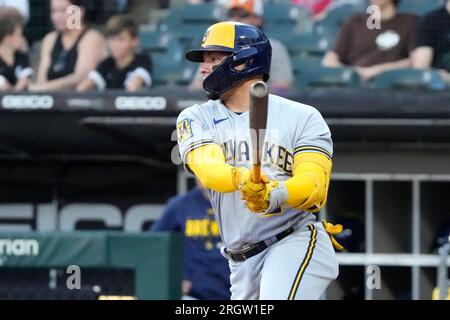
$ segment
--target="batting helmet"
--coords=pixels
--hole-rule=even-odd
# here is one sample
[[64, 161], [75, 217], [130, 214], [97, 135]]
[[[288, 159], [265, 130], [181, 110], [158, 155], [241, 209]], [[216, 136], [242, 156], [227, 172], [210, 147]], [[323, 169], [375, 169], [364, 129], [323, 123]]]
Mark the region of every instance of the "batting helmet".
[[[214, 24], [207, 29], [204, 35], [200, 48], [186, 52], [186, 59], [195, 62], [203, 62], [203, 53], [213, 51], [230, 53], [230, 55], [221, 62], [203, 81], [203, 88], [218, 100], [219, 95], [225, 92], [245, 79], [257, 75], [262, 75], [265, 82], [269, 79], [272, 51], [270, 43], [268, 39], [261, 30], [254, 26], [249, 25], [237, 22], [228, 21]], [[235, 67], [244, 64], [242, 69], [237, 70]]]

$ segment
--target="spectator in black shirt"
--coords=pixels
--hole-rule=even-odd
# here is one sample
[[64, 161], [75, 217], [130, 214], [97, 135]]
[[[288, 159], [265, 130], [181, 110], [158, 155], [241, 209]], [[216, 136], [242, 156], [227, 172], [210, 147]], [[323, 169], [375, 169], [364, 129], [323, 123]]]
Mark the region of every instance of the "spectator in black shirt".
[[98, 65], [96, 70], [90, 72], [87, 78], [77, 86], [77, 91], [81, 92], [89, 90], [95, 87], [99, 90], [110, 89], [125, 89], [131, 92], [137, 91], [143, 87], [150, 87], [152, 82], [151, 77], [151, 61], [148, 55], [138, 54], [134, 53], [138, 44], [138, 26], [130, 15], [116, 15], [109, 19], [106, 27], [108, 44], [111, 56], [104, 60]]
[[55, 31], [50, 32], [43, 38], [41, 51], [39, 67], [37, 71], [36, 83], [30, 84], [29, 91], [51, 91], [74, 90], [77, 86], [97, 64], [107, 56], [106, 42], [102, 34], [97, 30], [90, 27], [89, 22], [86, 18], [86, 4], [90, 2], [87, 0], [50, 0], [51, 18]]
[[432, 67], [434, 68], [441, 69], [443, 77], [448, 82], [450, 82], [450, 0], [448, 0], [445, 6], [426, 15], [421, 21], [415, 45], [415, 49], [412, 55], [412, 63], [415, 68], [423, 69]]
[[33, 72], [29, 64], [28, 55], [20, 51], [24, 46], [23, 28], [24, 24], [24, 19], [20, 12], [13, 8], [1, 8], [0, 11], [0, 91], [12, 90], [19, 91], [26, 90], [31, 76]]

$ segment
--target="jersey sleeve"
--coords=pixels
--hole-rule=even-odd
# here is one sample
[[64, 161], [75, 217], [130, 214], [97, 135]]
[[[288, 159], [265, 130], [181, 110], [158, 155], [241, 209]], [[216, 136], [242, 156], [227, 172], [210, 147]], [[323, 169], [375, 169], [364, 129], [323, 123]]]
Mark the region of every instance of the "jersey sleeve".
[[98, 90], [102, 91], [106, 89], [107, 88], [106, 77], [110, 63], [110, 59], [108, 58], [99, 63], [96, 69], [89, 72], [88, 77], [90, 79], [94, 81]]
[[186, 165], [186, 156], [189, 152], [202, 146], [214, 143], [212, 130], [207, 126], [206, 122], [203, 118], [198, 105], [195, 105], [182, 111], [178, 117], [177, 122], [177, 137], [180, 154], [186, 169], [189, 171]]
[[331, 160], [333, 153], [333, 145], [331, 137], [331, 133], [328, 126], [320, 113], [315, 109], [309, 116], [304, 126], [303, 130], [300, 130], [300, 132], [296, 138], [294, 150], [294, 157], [299, 154], [303, 152], [317, 152], [323, 154]]
[[27, 54], [23, 53], [18, 53], [16, 56], [16, 63], [15, 75], [17, 79], [26, 78], [28, 78], [32, 76], [34, 72], [33, 73], [33, 69], [30, 66], [29, 58]]
[[131, 77], [129, 78], [134, 78], [135, 76], [139, 76], [144, 82], [146, 87], [151, 87], [152, 83], [151, 70], [151, 61], [149, 57], [150, 56], [142, 55], [138, 55], [135, 62], [133, 66], [133, 70], [131, 72]]

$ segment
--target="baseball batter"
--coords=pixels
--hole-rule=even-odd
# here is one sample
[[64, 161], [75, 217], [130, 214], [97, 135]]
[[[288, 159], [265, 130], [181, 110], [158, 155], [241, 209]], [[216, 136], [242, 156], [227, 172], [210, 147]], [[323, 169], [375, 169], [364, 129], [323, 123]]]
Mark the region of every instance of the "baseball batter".
[[266, 36], [256, 27], [235, 22], [222, 22], [210, 26], [205, 34], [200, 48], [186, 53], [187, 60], [201, 63], [200, 70], [204, 78], [203, 87], [208, 93], [209, 101], [201, 105], [195, 105], [182, 111], [177, 120], [177, 130], [180, 153], [188, 171], [194, 173], [208, 190], [223, 242], [222, 255], [229, 260], [232, 299], [319, 299], [327, 287], [338, 275], [338, 264], [333, 246], [342, 249], [332, 236], [341, 231], [342, 226], [335, 226], [325, 221], [318, 222], [316, 214], [326, 202], [332, 164], [331, 160], [333, 151], [330, 131], [321, 115], [315, 108], [274, 95], [269, 95], [267, 124], [262, 159], [263, 182], [253, 182], [251, 170], [252, 162], [249, 123], [249, 88], [254, 82], [262, 80], [267, 81], [270, 73], [271, 45]]

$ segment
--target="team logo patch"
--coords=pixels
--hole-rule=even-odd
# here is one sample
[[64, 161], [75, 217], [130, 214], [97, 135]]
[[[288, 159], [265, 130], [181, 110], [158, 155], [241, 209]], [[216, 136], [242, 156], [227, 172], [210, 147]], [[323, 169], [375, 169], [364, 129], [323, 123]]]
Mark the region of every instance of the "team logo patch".
[[202, 41], [201, 46], [203, 46], [207, 39], [210, 32], [209, 28], [204, 34]]
[[193, 137], [192, 127], [191, 126], [192, 120], [190, 119], [185, 119], [181, 121], [180, 121], [177, 126], [177, 131], [178, 141], [181, 143], [192, 137]]

